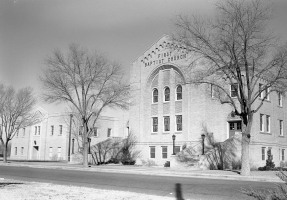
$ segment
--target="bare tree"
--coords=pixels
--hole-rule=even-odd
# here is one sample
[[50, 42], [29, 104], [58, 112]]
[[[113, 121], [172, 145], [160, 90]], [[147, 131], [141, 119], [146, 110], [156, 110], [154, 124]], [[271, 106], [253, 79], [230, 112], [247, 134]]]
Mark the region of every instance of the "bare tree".
[[33, 125], [33, 124], [37, 123], [38, 119], [37, 112], [33, 112], [36, 101], [35, 97], [33, 95], [31, 88], [27, 88], [21, 89], [17, 91], [12, 87], [8, 87], [0, 84], [0, 140], [4, 150], [3, 155], [3, 161], [7, 163], [7, 154], [8, 144], [13, 138], [18, 131], [22, 128]]
[[[191, 77], [190, 83], [197, 84], [207, 84], [217, 89], [217, 97], [222, 104], [230, 104], [234, 110], [234, 114], [241, 117], [243, 123], [242, 132], [242, 153], [241, 157], [242, 165], [241, 175], [250, 175], [249, 152], [249, 147], [253, 120], [253, 116], [261, 107], [270, 94], [275, 91], [280, 92], [286, 91], [287, 87], [286, 81], [287, 75], [286, 67], [287, 55], [286, 45], [281, 47], [276, 44], [276, 38], [267, 29], [271, 14], [272, 7], [259, 0], [246, 1], [232, 0], [227, 0], [216, 3], [217, 15], [212, 19], [205, 19], [197, 17], [191, 18], [180, 16], [176, 23], [178, 30], [174, 40], [189, 51], [193, 53], [196, 59], [191, 63], [190, 67]], [[234, 92], [230, 95], [230, 86], [233, 88]]]
[[83, 129], [82, 145], [83, 147], [83, 165], [88, 167], [88, 138], [91, 133], [91, 129], [98, 119], [103, 110], [107, 107], [118, 107], [126, 109], [128, 105], [129, 90], [129, 86], [122, 82], [122, 77], [120, 73], [120, 65], [110, 62], [103, 56], [96, 53], [92, 54], [76, 45], [71, 45], [67, 54], [66, 55], [59, 50], [55, 50], [52, 55], [46, 61], [47, 68], [45, 70], [41, 79], [44, 91], [43, 96], [44, 100], [49, 103], [58, 102], [68, 103], [74, 107], [81, 118]]

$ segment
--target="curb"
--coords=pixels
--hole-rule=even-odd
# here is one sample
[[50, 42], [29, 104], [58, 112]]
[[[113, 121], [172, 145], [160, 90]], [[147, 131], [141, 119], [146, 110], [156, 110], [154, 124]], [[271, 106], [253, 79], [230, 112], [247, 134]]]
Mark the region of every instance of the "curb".
[[[199, 178], [212, 179], [231, 180], [244, 181], [265, 182], [283, 183], [284, 182], [280, 179], [275, 177], [276, 178], [257, 176], [244, 177], [239, 175], [233, 175], [211, 174], [197, 173], [191, 172], [191, 173], [186, 171], [178, 173], [179, 172], [171, 171], [161, 171], [144, 169], [138, 170], [130, 170], [114, 169], [92, 168], [94, 167], [88, 168], [83, 168], [76, 166], [57, 166], [53, 165], [49, 166], [41, 165], [36, 165], [7, 163], [1, 163], [0, 165], [7, 166], [25, 167], [38, 168], [55, 169], [70, 170], [85, 171], [96, 172], [111, 173], [132, 174], [159, 176], [180, 177]], [[1, 177], [0, 180], [2, 180]]]

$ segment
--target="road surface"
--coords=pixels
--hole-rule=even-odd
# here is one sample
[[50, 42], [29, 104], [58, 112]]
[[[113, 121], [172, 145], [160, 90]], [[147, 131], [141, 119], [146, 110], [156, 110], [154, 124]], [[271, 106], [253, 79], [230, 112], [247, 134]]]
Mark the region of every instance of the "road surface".
[[245, 181], [223, 180], [195, 178], [171, 177], [166, 176], [142, 175], [129, 174], [85, 171], [72, 170], [56, 169], [39, 168], [8, 166], [0, 166], [0, 177], [27, 181], [44, 182], [68, 185], [82, 186], [96, 188], [100, 189], [119, 190], [135, 192], [161, 196], [162, 196], [164, 200], [164, 196], [171, 197], [175, 196], [175, 190], [176, 184], [180, 184], [182, 193], [185, 200], [190, 199], [226, 200], [249, 199], [253, 199], [239, 192], [242, 187], [248, 188], [250, 186], [256, 189], [264, 189], [274, 187], [274, 184], [265, 182], [251, 182]]

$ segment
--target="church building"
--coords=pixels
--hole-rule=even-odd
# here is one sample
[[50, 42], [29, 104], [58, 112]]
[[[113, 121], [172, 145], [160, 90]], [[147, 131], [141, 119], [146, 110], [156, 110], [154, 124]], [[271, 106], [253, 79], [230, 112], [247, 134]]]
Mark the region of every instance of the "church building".
[[[234, 116], [232, 107], [226, 104], [222, 104], [213, 96], [211, 87], [207, 85], [193, 85], [188, 83], [188, 79], [192, 78], [188, 72], [189, 66], [193, 58], [192, 54], [184, 48], [173, 48], [173, 44], [168, 36], [163, 36], [136, 60], [131, 67], [130, 74], [130, 81], [132, 89], [132, 105], [130, 109], [130, 117], [129, 124], [130, 132], [137, 136], [138, 143], [138, 147], [141, 151], [141, 161], [151, 161], [161, 165], [170, 160], [170, 157], [173, 153], [173, 141], [175, 148], [175, 153], [180, 152], [184, 146], [191, 146], [195, 149], [201, 145], [201, 136], [205, 131], [212, 132], [216, 141], [222, 142], [241, 133], [241, 120], [238, 116]], [[287, 147], [286, 119], [287, 115], [287, 102], [284, 95], [275, 92], [270, 94], [266, 102], [254, 116], [250, 148], [250, 159], [251, 167], [257, 167], [265, 165], [267, 157], [267, 150], [271, 149], [274, 163], [277, 166], [286, 160], [285, 151]], [[230, 95], [234, 92], [230, 85]]]

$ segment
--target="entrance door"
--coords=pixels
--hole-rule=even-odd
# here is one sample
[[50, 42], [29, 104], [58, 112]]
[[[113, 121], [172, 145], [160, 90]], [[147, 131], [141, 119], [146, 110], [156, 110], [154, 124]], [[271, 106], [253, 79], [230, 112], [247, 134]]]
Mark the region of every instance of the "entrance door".
[[38, 158], [39, 150], [39, 146], [33, 146], [32, 158], [33, 160], [37, 160]]
[[241, 132], [242, 130], [242, 125], [241, 121], [233, 121], [229, 122], [229, 138], [233, 137], [234, 136], [236, 132]]

